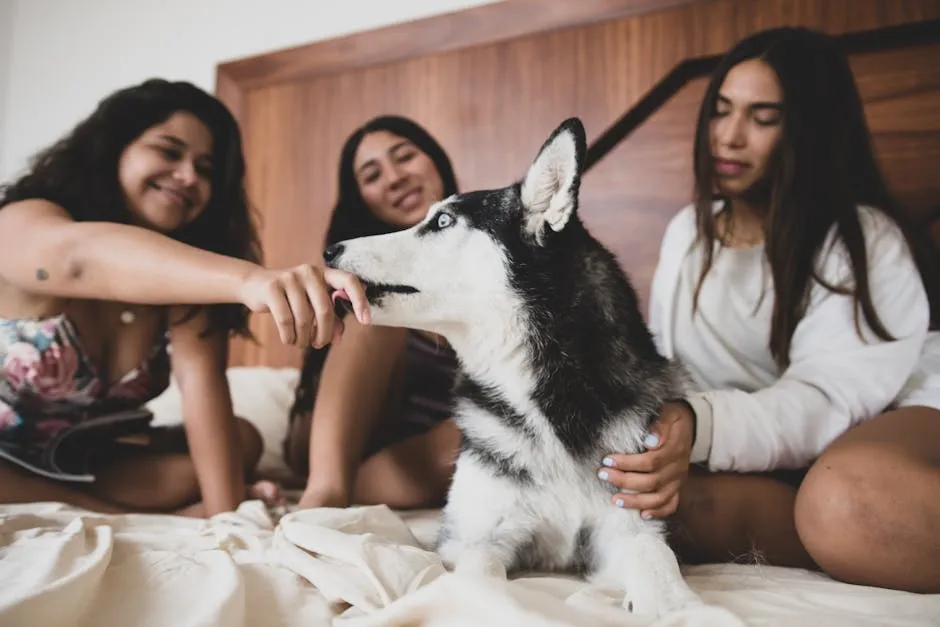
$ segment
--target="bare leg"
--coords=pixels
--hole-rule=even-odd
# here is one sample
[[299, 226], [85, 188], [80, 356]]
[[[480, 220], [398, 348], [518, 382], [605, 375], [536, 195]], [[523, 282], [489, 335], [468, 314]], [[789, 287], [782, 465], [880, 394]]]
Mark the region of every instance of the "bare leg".
[[926, 593], [940, 593], [940, 492], [940, 410], [924, 407], [907, 407], [878, 416], [848, 432], [834, 442], [810, 470], [803, 483], [796, 501], [796, 527], [805, 546], [824, 570], [836, 579], [852, 583]]
[[[95, 469], [98, 479], [89, 489], [89, 493], [102, 500], [115, 503], [130, 511], [173, 512], [180, 509], [183, 514], [196, 515], [201, 511], [198, 506], [200, 491], [193, 463], [189, 455], [184, 453], [127, 452], [122, 451], [102, 461], [100, 467]], [[246, 478], [253, 472], [261, 455], [262, 443], [260, 435], [251, 423], [239, 418], [237, 422]]]
[[[384, 327], [367, 328], [353, 321], [346, 325], [342, 343], [331, 350], [316, 383], [317, 391], [312, 413], [293, 423], [286, 448], [288, 462], [296, 474], [306, 477], [304, 493], [297, 506], [301, 508], [328, 506], [341, 507], [350, 504], [358, 469], [370, 443], [385, 423], [397, 421], [404, 392], [405, 356], [408, 331], [402, 328]], [[350, 376], [359, 377], [357, 373], [369, 373], [367, 389], [349, 392], [342, 380]]]
[[816, 569], [816, 565], [801, 543], [794, 520], [794, 506], [797, 492], [795, 488], [781, 481], [764, 476], [728, 473], [710, 473], [694, 470], [680, 492], [679, 509], [670, 521], [670, 541], [684, 563], [760, 562], [783, 566]]
[[359, 468], [354, 486], [352, 502], [363, 504], [375, 504], [382, 503], [397, 509], [440, 507], [445, 500], [449, 488], [460, 443], [460, 433], [453, 420], [446, 420], [426, 432], [395, 443], [373, 454]]
[[124, 513], [126, 510], [118, 505], [91, 495], [77, 488], [75, 484], [51, 480], [24, 471], [4, 461], [0, 463], [0, 504], [44, 502], [59, 502], [95, 512], [109, 514]]
[[295, 486], [305, 490], [298, 504], [298, 508], [329, 507], [344, 507], [349, 505], [356, 480], [358, 469], [368, 444], [393, 431], [396, 413], [390, 409], [398, 404], [390, 399], [384, 412], [366, 412], [367, 416], [361, 422], [338, 420], [333, 414], [315, 418], [310, 413], [291, 416], [289, 431], [284, 445], [285, 461], [299, 480]]
[[926, 593], [940, 593], [940, 503], [935, 496], [940, 493], [940, 410], [923, 407], [907, 407], [878, 416], [844, 434], [815, 462], [798, 490], [766, 476], [750, 475], [693, 473], [682, 490], [679, 509], [670, 522], [674, 547], [686, 563], [723, 562], [750, 557], [774, 565], [821, 569], [836, 579], [852, 583]]
[[[96, 482], [90, 486], [53, 481], [20, 470], [10, 464], [0, 463], [0, 503], [61, 502], [99, 513], [154, 512], [172, 512], [178, 508], [183, 515], [201, 515], [201, 506], [198, 502], [199, 490], [192, 462], [188, 455], [181, 453], [140, 453], [135, 455], [119, 454], [108, 460], [100, 468], [95, 468]], [[261, 439], [256, 429], [246, 421], [238, 419], [239, 434], [243, 447], [246, 476], [254, 470], [261, 453]], [[256, 498], [277, 493], [276, 487], [268, 482], [260, 482], [249, 488], [249, 494]]]

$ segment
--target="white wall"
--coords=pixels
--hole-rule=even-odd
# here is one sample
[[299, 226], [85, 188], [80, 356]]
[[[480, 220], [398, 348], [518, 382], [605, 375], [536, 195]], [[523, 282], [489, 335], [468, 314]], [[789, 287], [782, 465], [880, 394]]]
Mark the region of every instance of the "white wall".
[[5, 172], [4, 165], [4, 152], [3, 147], [8, 143], [5, 121], [7, 87], [11, 68], [13, 21], [14, 0], [0, 0], [0, 181]]
[[368, 29], [493, 2], [489, 0], [271, 0], [9, 0], [0, 0], [0, 180], [5, 181], [22, 170], [33, 153], [59, 137], [94, 108], [96, 102], [113, 90], [154, 76], [191, 81], [212, 93], [217, 63]]

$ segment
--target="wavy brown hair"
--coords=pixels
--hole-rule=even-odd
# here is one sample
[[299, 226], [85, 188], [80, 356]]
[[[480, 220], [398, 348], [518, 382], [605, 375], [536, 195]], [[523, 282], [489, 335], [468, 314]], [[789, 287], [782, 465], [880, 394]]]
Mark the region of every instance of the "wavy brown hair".
[[[232, 114], [219, 100], [190, 83], [152, 79], [120, 90], [102, 100], [92, 114], [61, 139], [35, 156], [25, 174], [0, 189], [0, 208], [16, 201], [39, 198], [61, 205], [76, 221], [101, 221], [129, 224], [132, 220], [118, 181], [118, 164], [124, 149], [148, 129], [181, 111], [191, 113], [207, 126], [213, 139], [213, 168], [211, 178], [211, 196], [204, 211], [192, 222], [168, 235], [181, 242], [209, 251], [258, 263], [263, 259], [252, 210], [244, 186], [245, 167], [240, 130]], [[209, 308], [209, 330], [250, 337], [247, 308], [237, 304], [217, 304]], [[193, 306], [186, 315], [187, 320], [201, 308]]]
[[[698, 234], [704, 245], [705, 258], [695, 295], [696, 305], [701, 285], [712, 264], [716, 232], [714, 203], [727, 201], [716, 194], [709, 125], [715, 114], [719, 90], [730, 69], [745, 61], [759, 58], [775, 72], [783, 93], [782, 136], [771, 158], [767, 179], [759, 184], [767, 210], [764, 221], [766, 249], [775, 289], [769, 348], [780, 369], [787, 368], [793, 333], [806, 312], [814, 280], [835, 292], [851, 294], [855, 301], [855, 325], [859, 327], [858, 308], [873, 331], [884, 340], [893, 339], [875, 311], [870, 290], [865, 241], [857, 209], [861, 205], [869, 206], [892, 218], [904, 232], [914, 256], [930, 300], [932, 326], [937, 326], [940, 289], [936, 268], [940, 267], [936, 246], [911, 226], [890, 190], [877, 163], [859, 92], [847, 59], [831, 37], [807, 28], [788, 27], [766, 30], [744, 39], [723, 57], [711, 78], [699, 112], [694, 144], [695, 205]], [[848, 254], [854, 278], [852, 290], [827, 284], [817, 273], [817, 260], [832, 229]]]

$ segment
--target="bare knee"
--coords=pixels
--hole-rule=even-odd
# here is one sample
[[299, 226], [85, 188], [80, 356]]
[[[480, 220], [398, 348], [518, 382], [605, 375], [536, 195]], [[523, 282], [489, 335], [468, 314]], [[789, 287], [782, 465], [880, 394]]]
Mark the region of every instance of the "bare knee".
[[[933, 560], [938, 552], [938, 543], [931, 539], [935, 525], [939, 523], [937, 506], [926, 495], [940, 484], [940, 471], [907, 454], [897, 446], [859, 439], [830, 449], [812, 467], [798, 493], [794, 511], [797, 531], [804, 546], [819, 566], [834, 578], [856, 584], [913, 589], [922, 585], [923, 570], [916, 574], [918, 561]], [[934, 581], [933, 585], [940, 588], [940, 581]]]
[[[877, 528], [870, 519], [878, 513], [867, 508], [872, 505], [873, 479], [864, 475], [855, 460], [866, 454], [864, 450], [843, 449], [822, 456], [808, 473], [797, 494], [794, 513], [797, 530], [804, 546], [825, 571], [834, 557], [845, 551], [849, 545], [861, 550], [863, 537], [870, 536]], [[869, 537], [864, 543], [874, 539]]]
[[[460, 443], [461, 435], [454, 421], [448, 420], [435, 426], [427, 432], [413, 437], [413, 444], [427, 451], [425, 459], [416, 463], [415, 467], [407, 469], [408, 475], [414, 478], [408, 491], [412, 494], [403, 504], [409, 507], [441, 507], [445, 502], [455, 469]], [[410, 465], [409, 461], [404, 464]]]
[[439, 507], [445, 502], [453, 474], [461, 436], [453, 420], [448, 420], [437, 425], [428, 431], [397, 442], [375, 454], [365, 461], [357, 473], [353, 496], [355, 502], [363, 504], [382, 503], [397, 509]]
[[171, 511], [199, 499], [199, 487], [190, 457], [181, 453], [142, 453], [121, 451], [102, 461], [95, 469], [96, 481], [86, 487], [88, 493], [98, 498], [112, 502], [130, 511]]

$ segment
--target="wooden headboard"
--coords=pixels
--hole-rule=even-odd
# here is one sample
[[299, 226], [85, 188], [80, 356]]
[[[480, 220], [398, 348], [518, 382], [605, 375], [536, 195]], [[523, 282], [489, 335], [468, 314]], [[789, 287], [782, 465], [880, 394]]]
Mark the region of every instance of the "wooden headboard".
[[[441, 142], [453, 161], [461, 190], [501, 186], [521, 176], [545, 137], [562, 119], [577, 114], [587, 127], [590, 147], [581, 195], [581, 213], [588, 227], [617, 254], [645, 302], [665, 223], [691, 198], [692, 131], [707, 77], [718, 57], [740, 39], [758, 30], [786, 24], [812, 26], [839, 36], [852, 61], [880, 159], [894, 190], [916, 216], [923, 217], [940, 205], [940, 63], [940, 0], [509, 0], [481, 7], [223, 64], [218, 67], [217, 93], [237, 116], [245, 138], [249, 193], [259, 212], [267, 264], [292, 265], [317, 258], [335, 198], [339, 150], [348, 134], [370, 116], [397, 112], [417, 120]], [[300, 351], [279, 343], [272, 320], [260, 315], [251, 324], [259, 342], [232, 342], [231, 365], [299, 366]]]

